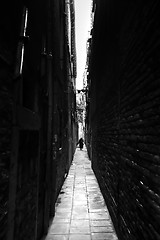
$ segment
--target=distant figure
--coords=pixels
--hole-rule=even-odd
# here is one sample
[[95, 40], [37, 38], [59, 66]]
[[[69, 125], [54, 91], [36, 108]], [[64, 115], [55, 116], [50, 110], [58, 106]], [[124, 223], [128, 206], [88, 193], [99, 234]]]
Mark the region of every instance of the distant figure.
[[83, 138], [80, 138], [77, 144], [78, 145], [79, 143], [79, 147], [81, 151], [83, 148], [84, 142]]

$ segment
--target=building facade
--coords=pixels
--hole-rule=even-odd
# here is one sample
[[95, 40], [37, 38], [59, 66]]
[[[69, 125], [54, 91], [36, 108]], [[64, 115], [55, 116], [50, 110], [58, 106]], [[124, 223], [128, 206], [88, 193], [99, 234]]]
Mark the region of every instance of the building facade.
[[[49, 221], [54, 215], [54, 206], [55, 202], [70, 166], [76, 145], [77, 139], [76, 96], [75, 86], [76, 70], [76, 59], [74, 27], [74, 1], [55, 1], [45, 0], [23, 1], [15, 0], [8, 6], [6, 1], [1, 9], [0, 20], [0, 186], [1, 191], [0, 204], [1, 213], [0, 222], [0, 239], [15, 240], [25, 240], [31, 239], [38, 240], [48, 231]], [[69, 34], [69, 29], [71, 29], [71, 37]], [[69, 18], [68, 8], [71, 13]]]
[[158, 0], [150, 1], [103, 1], [93, 1], [94, 24], [93, 24], [91, 44], [90, 47], [91, 51], [88, 66], [88, 85], [86, 129], [87, 148], [92, 162], [92, 166], [99, 182], [114, 224], [119, 239], [128, 240], [139, 240], [141, 239], [156, 240], [160, 239], [160, 223], [159, 219], [160, 213], [160, 201], [159, 182], [160, 174], [159, 170], [160, 162], [160, 104], [160, 71], [159, 67], [160, 53], [160, 23], [159, 19], [160, 5]]

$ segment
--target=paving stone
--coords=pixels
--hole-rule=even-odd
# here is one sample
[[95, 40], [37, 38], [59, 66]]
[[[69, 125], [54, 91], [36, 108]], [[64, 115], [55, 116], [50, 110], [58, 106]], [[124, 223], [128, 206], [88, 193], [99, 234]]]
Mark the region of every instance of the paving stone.
[[66, 219], [64, 218], [69, 219], [71, 218], [71, 212], [64, 212], [66, 213], [60, 212], [56, 212], [55, 214], [55, 218], [59, 218]]
[[60, 218], [54, 217], [52, 224], [53, 224], [53, 225], [58, 223], [61, 224], [66, 223], [70, 223], [71, 219], [70, 221], [70, 218], [66, 219], [68, 218]]
[[82, 201], [81, 201], [74, 199], [73, 206], [83, 206], [87, 205], [87, 199]]
[[70, 213], [71, 212], [71, 208], [59, 207], [58, 207], [56, 211], [57, 213], [61, 213], [65, 214], [66, 213]]
[[68, 240], [68, 235], [48, 235], [45, 240]]
[[91, 220], [90, 222], [91, 228], [92, 226], [99, 227], [101, 226], [104, 227], [102, 226], [107, 227], [112, 227], [112, 224], [110, 219], [108, 220]]
[[50, 227], [49, 232], [50, 236], [52, 234], [69, 234], [70, 227], [70, 223], [68, 223], [64, 224], [66, 223], [56, 224], [58, 223], [54, 224]]
[[88, 158], [86, 148], [81, 152], [78, 148], [75, 153], [73, 161], [67, 177], [63, 185], [55, 206], [55, 216], [48, 231], [48, 234], [44, 240], [108, 240], [118, 240], [115, 233], [110, 216], [103, 197], [100, 190], [97, 180], [91, 168], [91, 163]]
[[110, 217], [108, 213], [102, 212], [103, 213], [96, 212], [98, 213], [89, 213], [91, 221], [92, 220], [99, 220], [106, 219], [110, 219]]
[[91, 236], [88, 234], [83, 235], [85, 234], [72, 234], [69, 236], [69, 240], [91, 240]]
[[91, 234], [92, 240], [118, 240], [118, 239], [114, 233], [93, 233]]
[[90, 225], [90, 221], [88, 220], [82, 220], [76, 219], [72, 219], [71, 223], [71, 227], [80, 227], [78, 226], [84, 227], [88, 227], [88, 229]]
[[70, 234], [74, 234], [72, 233], [77, 234], [90, 234], [90, 228], [89, 227], [79, 226], [77, 227], [70, 227]]
[[72, 215], [72, 219], [82, 219], [86, 220], [89, 219], [89, 214], [87, 213], [82, 213], [84, 212], [80, 213], [73, 213]]
[[95, 226], [97, 227], [93, 226], [91, 228], [91, 232], [94, 233], [107, 233], [112, 232], [110, 233], [114, 232], [113, 227], [112, 226], [108, 227], [110, 226]]
[[78, 208], [80, 207], [74, 207], [72, 211], [72, 214], [78, 214], [76, 215], [83, 214], [88, 214], [88, 210], [87, 206], [84, 207], [83, 205], [82, 207]]

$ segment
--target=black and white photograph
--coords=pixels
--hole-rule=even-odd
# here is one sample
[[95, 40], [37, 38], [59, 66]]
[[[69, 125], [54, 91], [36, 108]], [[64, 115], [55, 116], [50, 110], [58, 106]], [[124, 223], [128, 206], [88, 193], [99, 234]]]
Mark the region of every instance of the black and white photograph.
[[160, 0], [8, 0], [1, 2], [0, 13], [0, 240], [160, 240]]

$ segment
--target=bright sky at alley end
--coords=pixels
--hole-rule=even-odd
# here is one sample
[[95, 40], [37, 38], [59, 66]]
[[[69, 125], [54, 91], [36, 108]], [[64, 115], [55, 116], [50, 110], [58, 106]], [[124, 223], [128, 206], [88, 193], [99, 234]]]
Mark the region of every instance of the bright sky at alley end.
[[89, 35], [91, 20], [90, 22], [91, 14], [91, 4], [92, 0], [75, 0], [75, 16], [76, 36], [76, 44], [77, 64], [77, 78], [76, 85], [77, 89], [82, 89], [83, 87], [83, 74], [85, 69], [86, 61], [86, 43]]

